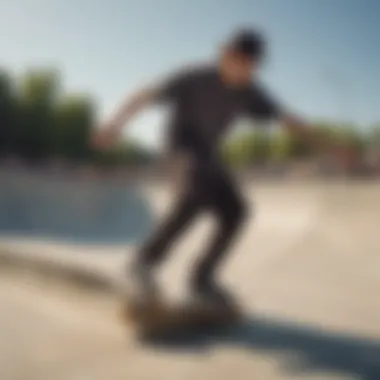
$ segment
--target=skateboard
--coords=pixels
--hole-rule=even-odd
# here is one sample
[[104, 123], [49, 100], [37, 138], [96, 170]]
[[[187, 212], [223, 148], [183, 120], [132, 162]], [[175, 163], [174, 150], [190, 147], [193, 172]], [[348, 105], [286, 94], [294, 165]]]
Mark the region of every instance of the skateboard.
[[154, 301], [146, 301], [129, 298], [125, 298], [123, 303], [122, 316], [125, 322], [132, 326], [138, 334], [146, 336], [168, 332], [178, 329], [185, 329], [211, 327], [216, 327], [233, 324], [241, 320], [242, 316], [242, 312], [236, 304], [219, 306], [215, 305], [203, 305], [184, 300], [175, 302], [166, 300]]

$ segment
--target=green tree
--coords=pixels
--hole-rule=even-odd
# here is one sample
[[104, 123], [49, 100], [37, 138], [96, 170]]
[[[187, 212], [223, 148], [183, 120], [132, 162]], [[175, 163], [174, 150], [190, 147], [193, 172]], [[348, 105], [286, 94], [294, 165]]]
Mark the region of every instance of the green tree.
[[274, 131], [271, 140], [271, 146], [270, 155], [271, 159], [275, 162], [282, 163], [288, 162], [290, 160], [294, 157], [295, 145], [295, 141], [293, 136], [285, 131], [281, 129]]
[[2, 155], [10, 152], [13, 150], [14, 140], [14, 127], [15, 105], [15, 100], [12, 79], [6, 72], [0, 70], [0, 155]]
[[379, 157], [380, 153], [380, 124], [374, 124], [370, 129], [366, 137], [365, 148], [365, 152], [370, 154], [368, 155], [373, 156]]
[[90, 151], [89, 142], [91, 130], [95, 122], [95, 105], [89, 96], [77, 94], [75, 95], [67, 95], [60, 100], [55, 110], [55, 122], [54, 135], [52, 135], [52, 141], [54, 154], [74, 161], [87, 159], [90, 155]]
[[318, 129], [334, 144], [338, 146], [343, 146], [357, 149], [361, 150], [364, 146], [365, 141], [365, 137], [361, 134], [358, 127], [353, 125], [347, 124], [341, 124], [323, 123], [319, 123], [314, 126]]
[[255, 163], [261, 164], [266, 162], [269, 156], [270, 150], [270, 138], [269, 134], [262, 130], [255, 130], [253, 131], [245, 132], [229, 140], [223, 148], [223, 155], [225, 159], [231, 166], [242, 167], [251, 165]]
[[118, 146], [108, 150], [104, 151], [97, 151], [93, 152], [93, 162], [100, 165], [108, 167], [119, 166], [125, 166], [132, 165], [134, 166], [147, 164], [151, 162], [155, 159], [154, 154], [145, 149], [138, 144], [130, 141], [122, 141]]
[[371, 127], [371, 128], [369, 136], [370, 143], [371, 145], [377, 147], [380, 151], [380, 124], [376, 124]]
[[54, 113], [57, 101], [60, 94], [60, 79], [56, 70], [31, 70], [22, 78], [19, 90], [18, 114], [19, 144], [19, 149], [22, 156], [31, 159], [47, 159], [52, 152], [55, 132], [55, 120]]

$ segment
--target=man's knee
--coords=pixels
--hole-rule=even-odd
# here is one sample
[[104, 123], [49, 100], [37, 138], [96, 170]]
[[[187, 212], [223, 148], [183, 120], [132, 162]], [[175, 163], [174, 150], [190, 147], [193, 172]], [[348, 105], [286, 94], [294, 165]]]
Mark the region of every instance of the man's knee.
[[244, 224], [248, 217], [249, 211], [247, 205], [243, 202], [239, 200], [228, 205], [223, 209], [220, 216], [222, 223], [224, 227], [234, 229], [239, 227]]

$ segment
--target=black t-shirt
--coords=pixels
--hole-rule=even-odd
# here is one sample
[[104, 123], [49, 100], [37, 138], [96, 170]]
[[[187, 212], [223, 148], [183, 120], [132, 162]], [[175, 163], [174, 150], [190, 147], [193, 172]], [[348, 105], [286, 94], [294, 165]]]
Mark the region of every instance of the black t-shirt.
[[237, 89], [227, 87], [222, 81], [216, 67], [204, 66], [191, 70], [184, 71], [169, 78], [161, 87], [159, 91], [159, 96], [162, 101], [168, 102], [174, 107], [170, 122], [169, 142], [172, 149], [189, 150], [197, 154], [208, 154], [217, 152], [219, 142], [237, 116], [249, 116], [259, 120], [277, 118], [280, 113], [280, 108], [277, 104], [258, 84], [252, 83], [248, 87]]

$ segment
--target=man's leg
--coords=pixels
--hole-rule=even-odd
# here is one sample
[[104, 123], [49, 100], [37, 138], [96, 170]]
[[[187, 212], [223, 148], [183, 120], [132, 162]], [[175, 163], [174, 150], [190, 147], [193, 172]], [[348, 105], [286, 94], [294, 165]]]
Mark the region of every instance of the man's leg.
[[198, 174], [197, 170], [193, 170], [185, 175], [187, 175], [186, 181], [177, 202], [172, 211], [160, 224], [158, 228], [153, 234], [142, 246], [138, 251], [132, 270], [139, 287], [146, 294], [155, 294], [156, 288], [151, 275], [152, 269], [158, 264], [165, 259], [168, 254], [171, 247], [177, 240], [187, 229], [191, 224], [197, 214], [201, 211], [204, 206], [204, 200], [201, 183], [202, 178]]
[[139, 262], [143, 265], [152, 266], [157, 264], [164, 259], [172, 245], [189, 226], [196, 215], [200, 211], [201, 203], [195, 192], [189, 191], [181, 197], [171, 213], [169, 215], [166, 220], [162, 221], [153, 235], [143, 244], [138, 253]]
[[211, 210], [217, 219], [218, 225], [218, 229], [216, 235], [212, 238], [206, 251], [196, 267], [196, 270], [194, 274], [193, 285], [195, 293], [208, 297], [222, 299], [228, 297], [220, 290], [215, 282], [216, 271], [221, 263], [238, 234], [245, 220], [247, 212], [246, 206], [238, 190], [233, 182], [229, 177], [227, 173], [220, 171], [215, 176], [213, 182], [212, 190], [213, 194], [210, 198], [210, 202]]

